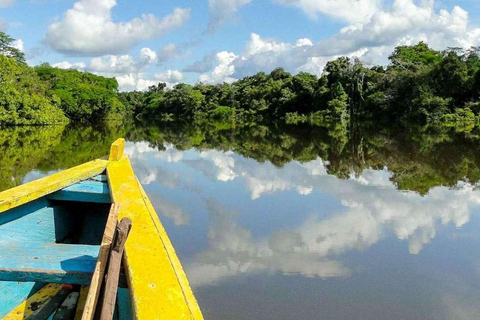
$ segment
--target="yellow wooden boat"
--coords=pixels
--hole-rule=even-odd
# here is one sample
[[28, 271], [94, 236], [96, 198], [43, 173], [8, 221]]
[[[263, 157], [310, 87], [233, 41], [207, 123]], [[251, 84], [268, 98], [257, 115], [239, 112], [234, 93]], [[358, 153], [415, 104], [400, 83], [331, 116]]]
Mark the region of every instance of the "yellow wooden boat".
[[98, 159], [0, 193], [0, 319], [65, 319], [58, 315], [62, 307], [70, 305], [74, 319], [93, 320], [101, 289], [115, 226], [120, 219], [127, 217], [134, 223], [126, 243], [123, 259], [123, 270], [117, 296], [115, 319], [204, 319], [176, 253], [151, 203], [137, 179], [127, 156], [123, 154], [125, 140], [119, 139], [112, 144], [109, 159]]

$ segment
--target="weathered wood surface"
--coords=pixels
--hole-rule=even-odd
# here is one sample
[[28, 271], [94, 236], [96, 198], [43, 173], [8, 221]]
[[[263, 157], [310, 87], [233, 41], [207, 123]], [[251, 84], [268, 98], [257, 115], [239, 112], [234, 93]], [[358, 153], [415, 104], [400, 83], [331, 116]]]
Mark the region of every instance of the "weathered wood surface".
[[120, 206], [117, 204], [112, 204], [102, 241], [101, 247], [90, 286], [90, 289], [85, 303], [83, 315], [81, 319], [84, 320], [89, 320], [93, 319], [104, 276], [108, 260], [110, 250], [115, 230], [117, 223]]
[[53, 193], [46, 198], [52, 200], [75, 201], [83, 202], [100, 203], [111, 203], [110, 192], [109, 194], [108, 184], [104, 182], [86, 180], [69, 186], [63, 189]]
[[132, 221], [128, 218], [123, 218], [117, 226], [114, 240], [110, 254], [108, 265], [108, 271], [106, 275], [106, 281], [102, 300], [100, 304], [101, 305], [100, 316], [99, 315], [100, 320], [112, 320], [114, 314], [117, 295], [120, 271], [125, 244], [132, 227]]
[[[9, 222], [2, 224], [1, 218], [0, 219], [0, 241], [15, 241], [19, 242], [26, 241], [55, 242], [56, 232], [54, 214], [55, 213], [54, 208], [48, 207], [43, 207], [34, 211], [29, 211], [24, 215], [22, 211], [17, 214], [14, 212], [8, 212], [0, 215], [0, 217], [4, 216], [7, 218], [13, 218]], [[0, 244], [0, 252], [2, 248]]]
[[54, 283], [66, 283], [88, 285], [90, 282], [95, 268], [95, 264], [99, 253], [99, 246], [57, 244], [32, 242], [28, 243], [24, 242], [2, 242], [0, 244], [0, 280], [5, 281], [39, 282]]
[[[29, 318], [34, 316], [38, 314], [43, 306], [53, 297], [61, 291], [63, 285], [57, 284], [48, 284], [36, 292], [32, 294], [21, 303], [1, 319], [4, 320], [21, 320]], [[12, 285], [12, 290], [11, 294], [14, 294], [14, 288]]]
[[119, 219], [126, 217], [131, 219], [134, 227], [131, 232], [125, 246], [124, 264], [127, 278], [131, 292], [133, 314], [136, 319], [203, 319], [201, 311], [190, 287], [186, 276], [173, 247], [157, 215], [143, 189], [137, 180], [132, 169], [128, 158], [125, 157], [108, 165], [107, 172], [113, 201], [121, 205]]
[[104, 171], [108, 163], [106, 160], [95, 160], [76, 167], [45, 177], [11, 189], [1, 192], [0, 193], [0, 213], [34, 200], [64, 188], [77, 182], [97, 175]]

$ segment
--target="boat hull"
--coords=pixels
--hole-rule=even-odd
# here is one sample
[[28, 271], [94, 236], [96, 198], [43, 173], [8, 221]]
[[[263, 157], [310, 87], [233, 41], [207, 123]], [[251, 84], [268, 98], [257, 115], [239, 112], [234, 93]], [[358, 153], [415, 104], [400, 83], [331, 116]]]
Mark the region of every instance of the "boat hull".
[[[8, 249], [9, 254], [0, 259], [0, 319], [23, 319], [25, 315], [17, 316], [22, 312], [28, 313], [28, 305], [37, 298], [42, 290], [55, 294], [55, 290], [66, 290], [54, 284], [71, 284], [82, 287], [77, 308], [77, 319], [87, 319], [93, 317], [93, 311], [84, 311], [96, 304], [105, 264], [102, 259], [109, 248], [107, 233], [118, 220], [127, 217], [133, 221], [133, 227], [126, 243], [123, 265], [125, 273], [123, 284], [124, 288], [120, 288], [117, 297], [117, 311], [121, 319], [204, 319], [173, 246], [147, 195], [138, 181], [128, 158], [123, 154], [124, 140], [119, 138], [112, 146], [108, 160], [95, 160], [0, 193], [0, 250]], [[20, 259], [14, 252], [22, 252], [24, 259]], [[18, 315], [12, 318], [12, 312]]]

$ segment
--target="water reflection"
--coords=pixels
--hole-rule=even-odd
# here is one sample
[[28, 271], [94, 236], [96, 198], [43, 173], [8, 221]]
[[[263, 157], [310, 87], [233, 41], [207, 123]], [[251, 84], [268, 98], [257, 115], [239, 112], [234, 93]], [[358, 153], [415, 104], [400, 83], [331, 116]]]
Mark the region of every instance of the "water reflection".
[[0, 190], [54, 170], [63, 169], [107, 153], [109, 144], [117, 136], [125, 136], [128, 141], [125, 151], [131, 158], [136, 174], [148, 193], [174, 244], [205, 314], [210, 319], [476, 319], [480, 312], [474, 297], [480, 296], [480, 195], [478, 189], [480, 174], [479, 136], [474, 132], [464, 133], [447, 132], [444, 128], [418, 128], [408, 133], [343, 127], [286, 127], [251, 124], [242, 126], [206, 124], [187, 124], [137, 125], [131, 123], [122, 125], [106, 125], [99, 128], [44, 128], [23, 133], [17, 129], [0, 136], [0, 151], [9, 156], [0, 158], [1, 169]]
[[[292, 162], [279, 169], [269, 163], [262, 164], [230, 152], [210, 151], [197, 152], [193, 150], [187, 151], [189, 159], [184, 161], [184, 155], [167, 145], [164, 152], [153, 148], [147, 149], [144, 143], [128, 144], [126, 150], [133, 162], [142, 183], [147, 184], [157, 182], [164, 185], [173, 181], [162, 167], [169, 162], [185, 162], [176, 168], [178, 174], [174, 177], [183, 184], [180, 172], [192, 167], [203, 173], [206, 178], [214, 178], [223, 183], [239, 179], [253, 200], [266, 196], [293, 190], [300, 196], [322, 193], [329, 196], [331, 201], [340, 203], [342, 207], [325, 213], [320, 203], [307, 214], [302, 214], [302, 219], [297, 227], [287, 230], [278, 230], [265, 239], [255, 240], [247, 229], [240, 227], [236, 221], [238, 214], [216, 202], [221, 199], [221, 184], [217, 185], [219, 194], [212, 198], [208, 194], [203, 195], [209, 213], [208, 250], [199, 254], [189, 272], [194, 284], [210, 283], [215, 280], [234, 275], [239, 272], [254, 272], [260, 270], [280, 271], [286, 274], [297, 273], [307, 276], [328, 277], [349, 275], [349, 269], [340, 262], [329, 258], [350, 250], [365, 250], [390, 233], [394, 234], [397, 238], [408, 242], [408, 249], [411, 254], [418, 254], [424, 245], [430, 242], [438, 230], [449, 224], [459, 228], [469, 221], [471, 208], [480, 204], [480, 194], [472, 184], [460, 181], [455, 188], [435, 187], [424, 196], [414, 192], [399, 192], [391, 180], [392, 176], [388, 169], [380, 170], [368, 169], [345, 180], [327, 174], [326, 164], [320, 159], [305, 163]], [[177, 225], [186, 220], [187, 214], [166, 202], [159, 207], [164, 216], [173, 219]], [[197, 190], [202, 190], [203, 181], [199, 181]], [[281, 202], [281, 195], [275, 199]]]
[[[252, 278], [261, 283], [277, 274], [318, 279], [350, 279], [365, 275], [368, 264], [364, 260], [376, 255], [372, 247], [387, 244], [392, 252], [383, 252], [385, 261], [405, 259], [405, 254], [415, 256], [438, 236], [444, 241], [446, 237], [443, 233], [459, 235], [478, 210], [480, 198], [476, 183], [460, 181], [453, 186], [435, 186], [425, 194], [414, 191], [399, 191], [392, 172], [386, 167], [379, 169], [368, 168], [358, 173], [352, 172], [346, 180], [328, 173], [330, 163], [319, 158], [304, 163], [292, 161], [279, 168], [268, 161], [261, 163], [230, 151], [188, 149], [180, 152], [167, 142], [162, 149], [141, 143], [128, 143], [126, 150], [149, 194], [173, 197], [179, 205], [190, 199], [187, 209], [176, 207], [172, 210], [168, 202], [156, 206], [162, 216], [178, 226], [180, 221], [192, 222], [185, 218], [196, 215], [195, 220], [183, 233], [173, 234], [174, 243], [186, 243], [185, 233], [198, 232], [206, 240], [197, 244], [188, 243], [191, 253], [181, 257], [195, 292], [213, 292], [209, 288], [213, 285], [219, 292], [245, 277]], [[468, 319], [480, 311], [468, 298], [458, 296], [460, 287], [453, 287], [441, 297], [441, 310], [437, 303], [424, 310], [418, 306], [409, 311], [411, 319]], [[445, 289], [444, 276], [427, 280], [427, 287], [410, 284], [423, 303], [434, 303], [425, 296]], [[443, 261], [438, 257], [432, 258], [430, 250], [418, 272], [441, 272], [435, 264]], [[415, 276], [410, 263], [404, 265], [393, 262], [405, 278], [394, 281], [411, 281]], [[405, 316], [408, 312], [393, 312], [385, 305], [377, 310], [386, 320]], [[389, 273], [374, 265], [377, 274], [375, 281], [385, 285], [391, 281]], [[471, 261], [465, 266], [465, 256], [450, 255], [451, 264], [467, 269], [472, 267]], [[345, 319], [350, 317], [338, 310], [331, 310], [326, 318]], [[462, 285], [460, 292], [480, 293], [468, 285]], [[406, 304], [407, 294], [395, 302], [399, 308]], [[368, 289], [369, 283], [357, 284], [354, 290]], [[363, 316], [351, 315], [350, 319], [369, 319], [373, 314]], [[395, 296], [398, 289], [392, 288], [383, 294]], [[407, 246], [391, 245], [394, 238]], [[434, 246], [434, 251], [441, 256], [442, 246]], [[202, 294], [200, 301], [215, 301]], [[216, 311], [210, 311], [212, 318], [221, 318]], [[361, 292], [354, 300], [358, 303], [363, 300]], [[327, 290], [319, 283], [318, 293]], [[307, 306], [312, 312], [317, 308], [312, 304]], [[278, 283], [271, 286], [270, 290], [277, 290]], [[304, 312], [306, 319], [313, 316], [308, 312]], [[480, 275], [473, 273], [477, 283]], [[376, 291], [374, 300], [381, 299]], [[347, 299], [337, 302], [347, 305]], [[252, 290], [256, 286], [250, 283], [248, 287]], [[356, 305], [363, 311], [368, 307]], [[480, 243], [478, 235], [473, 242]], [[351, 258], [359, 253], [362, 257]], [[275, 317], [288, 319], [285, 315]], [[227, 308], [231, 313], [236, 308]], [[239, 319], [248, 318], [243, 314]]]

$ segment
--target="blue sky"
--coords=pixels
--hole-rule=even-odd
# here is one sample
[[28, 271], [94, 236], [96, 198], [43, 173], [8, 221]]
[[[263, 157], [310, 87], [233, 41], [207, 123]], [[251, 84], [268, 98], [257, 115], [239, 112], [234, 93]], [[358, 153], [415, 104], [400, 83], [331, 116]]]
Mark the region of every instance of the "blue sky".
[[438, 50], [453, 46], [469, 47], [480, 44], [480, 2], [471, 0], [218, 0], [182, 0], [170, 1], [148, 0], [0, 0], [0, 28], [18, 40], [17, 45], [25, 51], [29, 64], [35, 65], [45, 61], [62, 68], [75, 68], [117, 78], [122, 90], [144, 89], [149, 85], [161, 81], [173, 85], [180, 81], [192, 83], [200, 81], [212, 83], [229, 82], [259, 71], [268, 72], [280, 66], [293, 73], [306, 71], [320, 75], [327, 61], [343, 55], [360, 58], [367, 64], [385, 64], [389, 53], [397, 45], [425, 41]]

